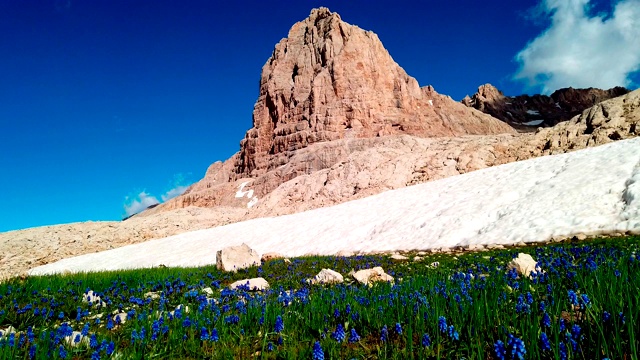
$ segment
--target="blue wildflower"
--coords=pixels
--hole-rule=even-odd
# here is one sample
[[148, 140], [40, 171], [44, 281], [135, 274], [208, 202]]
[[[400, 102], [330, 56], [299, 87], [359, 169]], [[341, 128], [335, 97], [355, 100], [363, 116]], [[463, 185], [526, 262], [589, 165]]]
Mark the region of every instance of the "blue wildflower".
[[507, 346], [509, 350], [512, 359], [516, 359], [523, 360], [526, 353], [524, 342], [522, 340], [511, 334], [510, 333]]
[[380, 339], [382, 342], [386, 342], [388, 339], [388, 329], [386, 325], [384, 325], [381, 331], [381, 335]]
[[610, 319], [611, 315], [609, 312], [605, 311], [603, 313], [603, 322], [606, 322]]
[[237, 324], [239, 321], [239, 316], [237, 315], [232, 315], [225, 317], [225, 323], [230, 324]]
[[190, 318], [188, 317], [187, 317], [183, 320], [182, 325], [183, 328], [187, 328], [190, 327], [192, 324], [192, 322]]
[[34, 344], [30, 346], [29, 349], [28, 354], [29, 352], [29, 357], [30, 359], [34, 359], [36, 354], [36, 345]]
[[590, 305], [590, 300], [587, 294], [581, 294], [581, 303], [586, 307]]
[[348, 338], [349, 343], [354, 343], [360, 340], [361, 339], [354, 328], [351, 328], [349, 339]]
[[93, 334], [90, 336], [90, 340], [89, 342], [90, 348], [94, 349], [98, 347], [98, 343], [97, 338], [95, 334]]
[[210, 337], [209, 335], [209, 340], [215, 342], [219, 341], [219, 336], [217, 331], [218, 330], [214, 328], [211, 332]]
[[276, 318], [274, 329], [275, 332], [278, 333], [282, 332], [284, 330], [284, 326], [282, 318], [279, 314]]
[[338, 342], [342, 342], [346, 338], [346, 334], [343, 326], [341, 325], [343, 324], [338, 324], [335, 331], [331, 335], [332, 338]]
[[395, 326], [395, 331], [398, 335], [402, 335], [402, 327], [400, 323], [396, 323]]
[[540, 335], [540, 346], [543, 352], [544, 351], [549, 351], [551, 348], [548, 336], [547, 337], [546, 333], [542, 332]]
[[267, 344], [266, 349], [267, 352], [272, 352], [274, 349], [274, 345], [271, 341]]
[[580, 336], [581, 330], [580, 326], [578, 324], [574, 324], [571, 331], [571, 335], [573, 339], [578, 340]]
[[[205, 341], [209, 339], [209, 335], [208, 330], [204, 327], [201, 328], [201, 332], [200, 339], [203, 341]], [[154, 323], [155, 325], [155, 322]]]
[[276, 344], [279, 345], [283, 345], [283, 340], [282, 336], [279, 336], [276, 341]]
[[568, 355], [566, 346], [564, 342], [560, 342], [559, 345], [560, 358], [563, 360], [566, 360]]
[[440, 316], [438, 320], [438, 324], [440, 332], [445, 333], [447, 332], [448, 328], [447, 324], [446, 319], [444, 316]]
[[529, 292], [527, 292], [526, 296], [526, 300], [527, 304], [531, 305], [534, 301], [532, 294]]
[[312, 358], [314, 360], [324, 360], [324, 353], [319, 342], [317, 341], [316, 341], [313, 347]]
[[448, 336], [452, 339], [458, 341], [459, 339], [459, 333], [455, 330], [454, 325], [450, 325], [448, 329]]
[[81, 332], [82, 336], [87, 336], [89, 331], [89, 323], [85, 323], [85, 324], [82, 329]]
[[578, 305], [578, 298], [576, 294], [573, 290], [568, 290], [568, 296], [569, 300], [572, 305]]
[[549, 315], [545, 312], [543, 315], [543, 317], [542, 322], [544, 327], [550, 327], [551, 325], [551, 320]]
[[506, 359], [505, 358], [506, 353], [506, 349], [504, 344], [501, 340], [497, 340], [495, 344], [494, 345], [494, 351], [496, 355], [497, 359], [502, 360]]
[[519, 295], [517, 301], [515, 309], [517, 314], [524, 313], [529, 313], [530, 311], [530, 305], [526, 303], [525, 302], [523, 295]]
[[68, 354], [64, 346], [60, 345], [58, 353], [60, 358], [62, 359], [66, 359]]
[[115, 349], [115, 345], [113, 341], [110, 341], [105, 350], [106, 355], [109, 356], [113, 353]]
[[424, 335], [423, 333], [421, 344], [422, 342], [422, 346], [426, 347], [430, 347], [431, 345], [431, 339], [429, 335], [425, 333]]

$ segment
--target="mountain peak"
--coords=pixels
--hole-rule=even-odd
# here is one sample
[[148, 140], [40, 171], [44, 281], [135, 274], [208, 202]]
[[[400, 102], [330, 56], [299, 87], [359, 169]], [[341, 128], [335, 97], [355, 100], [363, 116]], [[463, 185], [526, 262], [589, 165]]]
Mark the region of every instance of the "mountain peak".
[[465, 107], [435, 92], [432, 87], [423, 88], [394, 61], [375, 33], [344, 22], [339, 15], [326, 8], [312, 9], [309, 17], [293, 25], [287, 37], [280, 41], [263, 67], [260, 82], [260, 93], [253, 112], [253, 126], [242, 141], [235, 172], [240, 177], [257, 177], [284, 164], [295, 151], [315, 143], [348, 138], [366, 138], [402, 134], [424, 137], [506, 133], [513, 132], [512, 128], [496, 119]]

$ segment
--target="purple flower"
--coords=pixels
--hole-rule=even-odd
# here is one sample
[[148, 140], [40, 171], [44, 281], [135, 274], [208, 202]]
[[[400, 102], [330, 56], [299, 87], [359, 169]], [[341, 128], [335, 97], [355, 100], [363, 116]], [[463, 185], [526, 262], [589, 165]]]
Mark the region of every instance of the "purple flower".
[[448, 328], [447, 324], [446, 319], [444, 316], [440, 316], [438, 320], [438, 324], [440, 332], [445, 333], [447, 332]]
[[284, 330], [284, 326], [282, 318], [279, 314], [276, 318], [274, 329], [275, 332], [278, 333], [282, 332]]
[[354, 328], [351, 328], [349, 339], [348, 338], [349, 343], [353, 343], [357, 342], [361, 339]]
[[316, 341], [313, 347], [312, 358], [314, 360], [324, 360], [324, 353], [319, 342], [317, 341]]
[[551, 348], [549, 340], [547, 335], [545, 334], [547, 333], [542, 332], [540, 335], [540, 346], [543, 352], [544, 351], [549, 351]]
[[386, 342], [388, 339], [388, 329], [386, 325], [384, 325], [381, 331], [381, 335], [380, 339], [382, 342]]
[[431, 340], [429, 335], [425, 333], [424, 335], [423, 333], [421, 344], [422, 342], [422, 346], [427, 347], [431, 346]]
[[335, 331], [331, 335], [332, 338], [338, 342], [342, 342], [346, 338], [346, 334], [343, 326], [341, 325], [343, 324], [338, 324]]

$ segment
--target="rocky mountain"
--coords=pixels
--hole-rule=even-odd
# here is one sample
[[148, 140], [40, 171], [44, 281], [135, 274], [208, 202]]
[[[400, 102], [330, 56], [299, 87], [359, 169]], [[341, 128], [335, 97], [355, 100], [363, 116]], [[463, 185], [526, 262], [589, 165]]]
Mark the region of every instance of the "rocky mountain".
[[193, 186], [197, 189], [205, 189], [209, 183], [219, 196], [225, 196], [228, 202], [237, 201], [238, 206], [194, 207], [168, 209], [155, 213], [156, 208], [123, 222], [94, 222], [67, 224], [0, 233], [0, 278], [23, 274], [30, 268], [73, 256], [90, 253], [201, 229], [214, 227], [258, 217], [283, 215], [336, 204], [373, 195], [388, 190], [452, 176], [488, 167], [540, 156], [563, 153], [640, 135], [640, 89], [622, 96], [602, 102], [570, 120], [553, 127], [541, 129], [535, 133], [431, 138], [423, 138], [407, 135], [397, 135], [373, 138], [346, 139], [314, 144], [301, 150], [288, 166], [322, 158], [325, 151], [337, 154], [333, 166], [289, 180], [247, 208], [254, 200], [252, 180], [239, 180], [219, 188], [216, 184], [217, 178], [211, 175], [222, 170], [232, 162], [213, 164], [203, 180]]
[[253, 111], [253, 125], [240, 144], [240, 151], [226, 162], [212, 165], [203, 180], [186, 191], [184, 195], [158, 207], [149, 213], [190, 206], [246, 206], [246, 202], [227, 198], [230, 183], [243, 179], [252, 179], [252, 195], [259, 198], [271, 192], [281, 184], [302, 175], [310, 174], [333, 166], [344, 153], [343, 149], [327, 146], [322, 154], [302, 150], [312, 145], [345, 139], [362, 139], [404, 134], [421, 137], [431, 137], [515, 133], [512, 127], [492, 117], [453, 101], [450, 97], [439, 94], [430, 86], [420, 88], [417, 81], [411, 77], [395, 62], [374, 33], [344, 22], [339, 15], [324, 8], [312, 9], [308, 18], [293, 25], [287, 36], [276, 45], [273, 53], [263, 67], [260, 82], [259, 95]]
[[[27, 269], [64, 258], [264, 216], [277, 216], [337, 204], [390, 190], [529, 158], [571, 151], [640, 135], [640, 90], [599, 103], [566, 122], [530, 133], [517, 133], [505, 122], [439, 94], [430, 86], [422, 88], [395, 63], [374, 34], [343, 22], [338, 15], [323, 8], [312, 11], [310, 17], [294, 25], [287, 38], [280, 42], [263, 68], [259, 96], [254, 109], [254, 125], [241, 142], [240, 151], [226, 161], [212, 164], [201, 181], [194, 184], [182, 195], [121, 222], [92, 222], [43, 227], [0, 234], [0, 278], [24, 273]], [[491, 89], [486, 86], [485, 98]]]
[[549, 96], [545, 95], [532, 95], [506, 96], [499, 90], [491, 84], [486, 84], [479, 87], [476, 93], [472, 97], [467, 96], [460, 102], [465, 105], [476, 109], [506, 122], [520, 130], [534, 129], [538, 127], [552, 126], [570, 119], [585, 110], [605, 100], [626, 94], [629, 90], [622, 87], [615, 87], [608, 90], [604, 90], [593, 88], [583, 89], [565, 88], [557, 90]]

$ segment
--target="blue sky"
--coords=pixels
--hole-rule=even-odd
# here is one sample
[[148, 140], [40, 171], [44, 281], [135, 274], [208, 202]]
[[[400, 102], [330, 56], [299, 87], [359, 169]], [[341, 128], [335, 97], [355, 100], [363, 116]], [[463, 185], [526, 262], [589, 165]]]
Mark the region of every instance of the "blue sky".
[[132, 201], [167, 198], [203, 176], [210, 163], [226, 159], [239, 149], [239, 142], [252, 124], [251, 112], [258, 93], [260, 71], [275, 46], [295, 22], [306, 18], [313, 7], [326, 6], [341, 15], [344, 21], [375, 32], [396, 61], [423, 86], [431, 84], [437, 91], [458, 100], [489, 81], [509, 95], [552, 91], [563, 86], [586, 87], [637, 86], [640, 57], [640, 0], [605, 1], [569, 0], [477, 2], [473, 1], [264, 1], [92, 0], [0, 0], [0, 149], [0, 232], [28, 227], [89, 220], [120, 220]]

